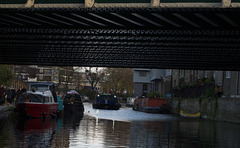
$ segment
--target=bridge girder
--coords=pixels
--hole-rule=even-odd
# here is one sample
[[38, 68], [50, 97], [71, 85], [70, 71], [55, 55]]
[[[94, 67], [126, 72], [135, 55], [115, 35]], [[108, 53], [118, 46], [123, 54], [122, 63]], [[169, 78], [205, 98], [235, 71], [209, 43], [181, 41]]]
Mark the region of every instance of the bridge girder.
[[240, 34], [239, 30], [240, 22], [240, 10], [237, 8], [226, 9], [222, 8], [118, 8], [69, 9], [51, 9], [47, 8], [35, 9], [0, 9], [0, 63], [4, 64], [57, 65], [92, 66], [147, 68], [188, 69], [231, 70], [240, 70]]

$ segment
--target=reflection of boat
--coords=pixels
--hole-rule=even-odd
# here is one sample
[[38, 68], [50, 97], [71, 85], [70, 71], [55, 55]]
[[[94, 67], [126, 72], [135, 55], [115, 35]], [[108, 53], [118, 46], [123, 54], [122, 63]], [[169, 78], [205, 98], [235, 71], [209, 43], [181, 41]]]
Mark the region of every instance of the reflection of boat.
[[17, 124], [16, 125], [16, 134], [18, 140], [24, 141], [24, 147], [50, 147], [53, 136], [56, 132], [57, 126], [57, 120], [52, 120], [49, 118], [44, 119], [38, 118], [33, 118], [35, 119], [23, 120], [19, 120]]
[[138, 98], [134, 100], [133, 110], [146, 112], [157, 113], [168, 113], [168, 105], [167, 100], [162, 98], [157, 97], [155, 98]]
[[63, 114], [63, 121], [64, 125], [68, 125], [70, 127], [74, 129], [77, 127], [79, 127], [80, 122], [82, 119], [84, 115], [84, 113], [82, 112], [75, 112], [71, 113], [67, 111], [64, 111]]
[[57, 103], [53, 93], [53, 88], [52, 83], [36, 83], [32, 84], [31, 82], [30, 87], [32, 90], [33, 91], [22, 92], [21, 95], [18, 96], [16, 104], [16, 108], [19, 113], [23, 116], [34, 117], [48, 117], [55, 116], [58, 110], [58, 103]]
[[64, 112], [72, 113], [77, 112], [84, 112], [84, 107], [82, 103], [81, 97], [78, 92], [77, 92], [73, 90], [69, 91], [68, 91], [66, 95], [66, 97], [65, 95], [63, 100], [64, 108]]
[[33, 119], [23, 120], [19, 120], [19, 121], [17, 125], [17, 129], [27, 131], [36, 130], [44, 132], [45, 130], [49, 130], [54, 129], [57, 127], [57, 120], [47, 119], [35, 118]]
[[200, 112], [193, 114], [187, 113], [182, 110], [180, 110], [180, 115], [184, 117], [200, 117]]
[[92, 105], [94, 107], [92, 108], [99, 109], [111, 109], [118, 110], [121, 106], [121, 105], [118, 101], [117, 97], [111, 94], [100, 94], [102, 95], [98, 95]]

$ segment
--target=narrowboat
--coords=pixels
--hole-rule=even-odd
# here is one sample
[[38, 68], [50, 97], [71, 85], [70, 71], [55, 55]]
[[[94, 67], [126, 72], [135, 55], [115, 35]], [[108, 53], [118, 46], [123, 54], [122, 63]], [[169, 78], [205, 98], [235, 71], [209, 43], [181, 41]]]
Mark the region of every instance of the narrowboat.
[[112, 94], [100, 94], [102, 95], [98, 95], [95, 99], [95, 100], [92, 105], [93, 108], [96, 109], [107, 109], [118, 110], [121, 106], [121, 105], [118, 101], [117, 97]]
[[27, 91], [21, 94], [18, 98], [16, 104], [16, 108], [18, 112], [21, 116], [37, 118], [54, 117], [56, 116], [58, 109], [58, 103], [54, 101], [54, 98], [51, 92], [52, 91], [47, 90], [45, 91]]
[[66, 95], [65, 95], [63, 99], [64, 111], [65, 113], [69, 113], [69, 114], [77, 112], [84, 112], [84, 108], [81, 98], [80, 94], [74, 90], [70, 90], [72, 91], [68, 91]]
[[58, 106], [57, 99], [54, 87], [54, 83], [50, 82], [33, 82], [29, 83], [29, 91], [23, 88], [20, 92], [17, 98], [16, 105], [15, 103], [16, 109], [21, 116], [29, 117], [38, 118], [55, 117], [57, 113], [58, 109]]
[[133, 110], [146, 112], [151, 113], [168, 113], [168, 104], [167, 100], [159, 97], [153, 97], [149, 98], [138, 98], [134, 100]]

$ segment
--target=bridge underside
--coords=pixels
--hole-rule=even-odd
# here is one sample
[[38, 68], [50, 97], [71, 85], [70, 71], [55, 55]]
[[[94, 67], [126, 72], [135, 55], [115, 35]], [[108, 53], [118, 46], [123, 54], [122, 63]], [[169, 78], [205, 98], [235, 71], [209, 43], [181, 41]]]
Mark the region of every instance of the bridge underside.
[[68, 8], [62, 9], [38, 8], [31, 8], [29, 9], [0, 9], [0, 63], [5, 64], [70, 65], [76, 66], [119, 67], [146, 68], [191, 69], [234, 70], [240, 70], [240, 9], [235, 8], [130, 8], [104, 8], [78, 9]]

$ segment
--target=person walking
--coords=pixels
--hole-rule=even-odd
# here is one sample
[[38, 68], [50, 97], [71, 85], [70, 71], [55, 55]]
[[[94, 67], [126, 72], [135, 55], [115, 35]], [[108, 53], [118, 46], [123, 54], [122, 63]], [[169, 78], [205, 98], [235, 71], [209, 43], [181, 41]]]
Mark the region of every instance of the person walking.
[[5, 94], [5, 90], [2, 84], [1, 83], [0, 90], [0, 104], [3, 105], [5, 100], [4, 98]]
[[5, 93], [6, 98], [5, 96], [6, 100], [7, 98], [7, 103], [8, 107], [12, 102], [11, 97], [11, 92], [10, 88], [8, 88]]
[[16, 92], [15, 88], [12, 88], [11, 91], [11, 100], [13, 105], [15, 103], [14, 100], [16, 96]]

